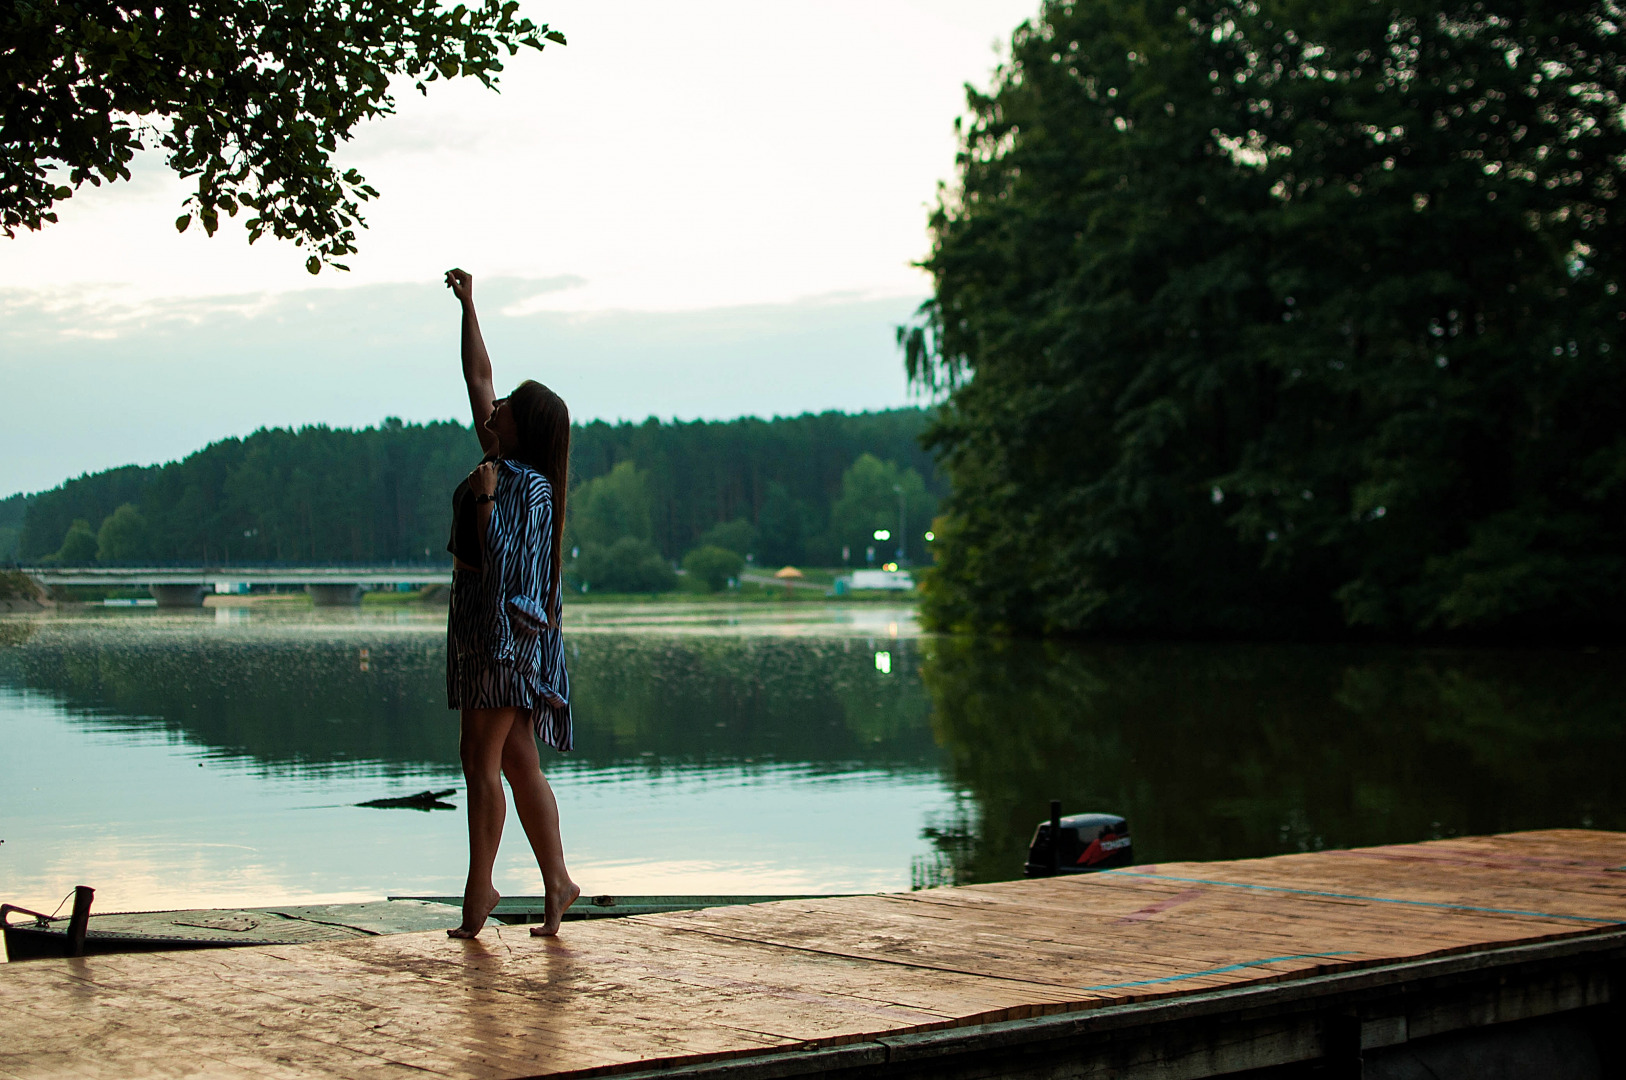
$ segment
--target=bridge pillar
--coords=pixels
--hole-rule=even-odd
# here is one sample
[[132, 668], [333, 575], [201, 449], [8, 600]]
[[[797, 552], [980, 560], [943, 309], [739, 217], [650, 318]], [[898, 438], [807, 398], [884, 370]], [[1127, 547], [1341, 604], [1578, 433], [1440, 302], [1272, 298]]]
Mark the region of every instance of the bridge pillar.
[[314, 606], [358, 606], [361, 601], [362, 590], [360, 584], [346, 583], [307, 584], [306, 589], [311, 597]]
[[147, 589], [160, 608], [182, 608], [201, 607], [207, 587], [201, 584], [150, 584]]

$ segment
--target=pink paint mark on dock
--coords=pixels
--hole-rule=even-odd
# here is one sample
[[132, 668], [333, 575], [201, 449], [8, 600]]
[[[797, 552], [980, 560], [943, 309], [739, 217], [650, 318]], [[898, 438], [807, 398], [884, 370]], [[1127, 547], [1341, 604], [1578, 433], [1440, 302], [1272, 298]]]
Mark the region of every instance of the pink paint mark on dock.
[[1203, 895], [1204, 890], [1197, 888], [1182, 891], [1163, 900], [1139, 909], [1114, 921], [1114, 926], [1145, 921], [1155, 915], [1187, 902]]

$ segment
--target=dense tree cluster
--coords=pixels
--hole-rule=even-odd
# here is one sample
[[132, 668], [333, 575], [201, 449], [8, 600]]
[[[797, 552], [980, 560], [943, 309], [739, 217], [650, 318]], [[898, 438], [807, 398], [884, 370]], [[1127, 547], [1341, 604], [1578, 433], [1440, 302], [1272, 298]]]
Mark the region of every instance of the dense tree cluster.
[[613, 591], [655, 591], [672, 586], [670, 575], [661, 570], [661, 552], [707, 552], [697, 578], [711, 583], [737, 577], [739, 568], [719, 574], [723, 554], [773, 567], [804, 562], [821, 566], [886, 564], [904, 548], [907, 563], [929, 559], [926, 537], [938, 501], [919, 473], [864, 451], [839, 476], [834, 492], [814, 491], [824, 506], [792, 494], [795, 476], [767, 480], [757, 506], [729, 507], [742, 515], [715, 523], [698, 535], [659, 543], [654, 524], [680, 514], [694, 521], [696, 508], [684, 505], [683, 495], [703, 487], [702, 479], [717, 472], [690, 458], [691, 473], [663, 495], [656, 474], [623, 460], [608, 472], [582, 484], [572, 499], [565, 546], [582, 557], [574, 571], [577, 581]]
[[903, 337], [913, 377], [948, 394], [929, 435], [954, 483], [926, 613], [938, 624], [1028, 632], [1496, 634], [1617, 632], [1626, 625], [1626, 356], [1622, 356], [1626, 59], [1614, 2], [1186, 0], [1127, 6], [1107, 0], [1051, 0], [1018, 33], [990, 94], [972, 94], [956, 183], [933, 216], [935, 297]]
[[[578, 483], [608, 475], [618, 464], [631, 462], [649, 488], [648, 531], [631, 530], [651, 541], [663, 555], [675, 558], [702, 542], [715, 524], [744, 520], [752, 531], [749, 539], [720, 542], [720, 546], [756, 553], [758, 564], [841, 565], [841, 548], [848, 547], [851, 561], [861, 564], [874, 527], [898, 528], [898, 487], [905, 488], [909, 562], [927, 559], [925, 535], [946, 485], [934, 462], [919, 442], [928, 414], [915, 408], [855, 414], [833, 412], [770, 420], [747, 418], [723, 422], [588, 424], [578, 429], [573, 441], [572, 470]], [[590, 502], [599, 496], [590, 486], [572, 498]], [[592, 517], [579, 503], [572, 507], [572, 516]], [[885, 520], [890, 526], [874, 526], [871, 520]]]
[[18, 493], [0, 501], [0, 563], [10, 561], [16, 551], [28, 502], [28, 495]]
[[264, 430], [242, 439], [226, 439], [167, 466], [121, 468], [81, 477], [27, 499], [15, 557], [23, 563], [57, 561], [65, 565], [155, 563], [197, 564], [422, 562], [442, 559], [447, 538], [450, 492], [481, 454], [471, 429], [454, 423], [411, 425], [391, 419], [376, 428], [354, 431], [316, 427]]
[[[805, 561], [829, 565], [870, 561], [860, 537], [899, 519], [900, 495], [910, 523], [912, 560], [928, 558], [924, 538], [936, 506], [939, 480], [918, 440], [927, 416], [918, 409], [853, 415], [830, 413], [772, 420], [586, 425], [575, 431], [567, 537], [573, 581], [603, 591], [658, 591], [674, 585], [674, 563], [697, 551], [692, 572], [710, 588], [738, 576], [747, 555], [763, 566]], [[214, 444], [178, 462], [152, 467], [132, 466], [80, 477], [54, 490], [0, 501], [0, 559], [68, 565], [445, 562], [452, 488], [481, 457], [471, 429], [455, 423], [406, 424], [391, 419], [377, 428], [268, 430]], [[890, 548], [875, 553], [877, 563], [892, 557]]]

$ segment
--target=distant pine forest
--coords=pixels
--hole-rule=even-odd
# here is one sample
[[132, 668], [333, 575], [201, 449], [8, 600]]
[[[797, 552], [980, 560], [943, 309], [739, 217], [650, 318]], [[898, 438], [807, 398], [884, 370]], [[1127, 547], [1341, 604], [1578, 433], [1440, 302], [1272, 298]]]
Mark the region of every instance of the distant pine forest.
[[[723, 551], [765, 566], [881, 563], [896, 556], [900, 530], [909, 561], [929, 558], [925, 535], [946, 486], [919, 439], [930, 418], [924, 409], [899, 409], [857, 414], [830, 412], [785, 418], [697, 422], [587, 423], [574, 429], [567, 539], [576, 568], [602, 563], [595, 576], [623, 579], [622, 588], [658, 588], [674, 563], [703, 549], [727, 572], [733, 569]], [[0, 500], [0, 561], [24, 565], [446, 564], [452, 489], [482, 457], [473, 430], [456, 422], [406, 423], [391, 417], [375, 427], [270, 429], [216, 442], [180, 460], [161, 465], [123, 467], [77, 477], [52, 490]], [[892, 534], [876, 552], [878, 529]]]

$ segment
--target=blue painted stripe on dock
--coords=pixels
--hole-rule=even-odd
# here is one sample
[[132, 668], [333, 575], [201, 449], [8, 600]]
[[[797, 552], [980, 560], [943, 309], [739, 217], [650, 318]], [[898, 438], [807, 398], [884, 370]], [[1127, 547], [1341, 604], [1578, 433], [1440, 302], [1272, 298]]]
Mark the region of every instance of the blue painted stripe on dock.
[[1190, 878], [1117, 869], [1099, 872], [1103, 875], [1135, 876], [1153, 880], [1218, 886], [1340, 899], [1499, 914], [1584, 922], [1602, 925], [1626, 925], [1621, 920], [1560, 914], [1516, 909], [1501, 909], [1468, 905], [1339, 893], [1286, 887]]
[[1082, 987], [1084, 991], [1130, 988], [1175, 982], [1289, 961], [1352, 955], [1349, 950], [1313, 954], [1300, 954], [1268, 958], [1237, 963], [1190, 973], [1142, 980]]

